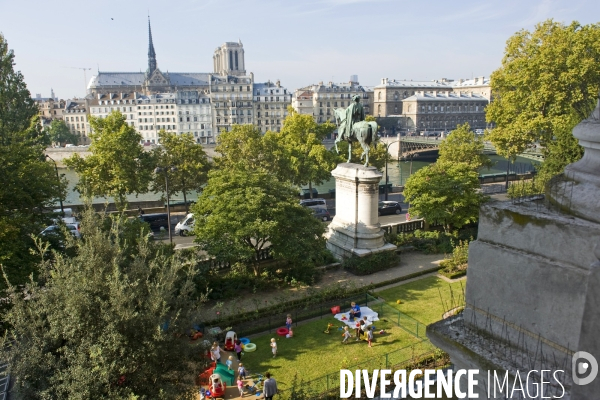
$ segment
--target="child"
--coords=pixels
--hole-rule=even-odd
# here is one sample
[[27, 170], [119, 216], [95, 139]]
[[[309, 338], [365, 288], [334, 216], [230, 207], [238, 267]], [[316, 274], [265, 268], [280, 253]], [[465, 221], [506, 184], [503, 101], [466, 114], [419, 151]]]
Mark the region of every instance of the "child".
[[287, 314], [286, 323], [285, 323], [288, 330], [288, 331], [291, 330], [292, 324], [292, 318], [291, 314]]
[[360, 320], [357, 324], [356, 333], [356, 341], [359, 341], [361, 338], [361, 334], [363, 333], [364, 325], [364, 320]]
[[293, 331], [291, 327], [290, 326], [288, 334], [286, 334], [286, 338], [292, 338], [293, 336]]
[[270, 346], [272, 347], [273, 358], [275, 358], [277, 353], [277, 346], [276, 339], [272, 337]]
[[238, 375], [237, 385], [240, 395], [240, 397], [243, 397], [244, 391], [244, 385], [241, 374], [239, 377]]
[[238, 361], [241, 361], [242, 351], [243, 350], [241, 341], [238, 338], [235, 343], [234, 350], [235, 351], [237, 355]]
[[216, 363], [220, 363], [221, 356], [220, 355], [221, 350], [217, 342], [214, 342], [211, 348], [211, 359]]
[[227, 362], [226, 360], [226, 364], [227, 366], [229, 371], [233, 370], [232, 366], [233, 364], [233, 356], [229, 356]]
[[348, 344], [348, 340], [351, 336], [350, 332], [347, 325], [346, 327], [345, 325], [343, 336], [344, 338], [342, 342], [344, 344]]
[[239, 363], [238, 372], [240, 380], [241, 379], [245, 379], [247, 374], [245, 368], [242, 363]]
[[373, 326], [369, 326], [367, 332], [368, 347], [372, 347], [373, 334], [372, 327]]

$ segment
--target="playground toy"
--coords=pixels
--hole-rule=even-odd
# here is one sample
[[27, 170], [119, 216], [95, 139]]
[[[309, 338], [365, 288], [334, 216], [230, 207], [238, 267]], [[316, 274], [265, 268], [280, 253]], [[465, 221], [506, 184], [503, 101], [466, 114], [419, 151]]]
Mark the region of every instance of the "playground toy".
[[226, 384], [222, 381], [221, 376], [218, 374], [214, 374], [210, 376], [209, 381], [209, 387], [210, 397], [223, 397], [225, 393], [226, 388]]
[[344, 314], [342, 314], [341, 320], [344, 321], [348, 320], [348, 317]]
[[220, 375], [223, 382], [232, 385], [235, 383], [235, 376], [233, 371], [228, 370], [227, 366], [223, 364], [219, 363], [217, 363], [215, 368], [214, 373]]
[[287, 327], [281, 327], [277, 329], [276, 332], [279, 336], [286, 336], [288, 334], [289, 330], [288, 331]]
[[244, 351], [247, 352], [252, 352], [256, 351], [256, 344], [252, 343], [246, 343], [248, 344], [244, 345]]
[[248, 338], [244, 337], [239, 339], [243, 345], [245, 345], [251, 342], [252, 341]]
[[234, 350], [235, 342], [237, 339], [237, 334], [233, 331], [228, 331], [226, 335], [225, 340], [224, 349], [227, 351], [232, 351]]
[[397, 304], [401, 304], [401, 300], [397, 300], [396, 302]]
[[382, 329], [382, 330], [379, 331], [380, 334], [385, 334], [386, 332], [386, 331]]
[[262, 383], [263, 379], [263, 375], [258, 375], [258, 380], [256, 381], [253, 380], [252, 382], [252, 386], [248, 385], [246, 385], [246, 388], [249, 393], [253, 393], [257, 396], [258, 396], [262, 393], [259, 391], [259, 385]]
[[334, 325], [330, 323], [328, 323], [327, 329], [323, 332], [327, 334], [331, 333], [330, 332], [330, 330], [333, 326], [334, 328]]

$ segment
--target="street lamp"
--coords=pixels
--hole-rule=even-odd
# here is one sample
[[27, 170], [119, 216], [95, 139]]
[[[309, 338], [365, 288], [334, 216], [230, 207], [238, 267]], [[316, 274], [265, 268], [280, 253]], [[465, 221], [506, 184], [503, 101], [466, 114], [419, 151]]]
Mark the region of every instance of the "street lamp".
[[64, 208], [62, 198], [60, 191], [60, 179], [59, 175], [56, 161], [46, 154], [45, 156], [46, 158], [51, 160], [54, 163], [57, 180], [59, 192], [59, 197], [61, 213], [61, 216], [64, 217]]
[[385, 185], [384, 192], [385, 196], [384, 198], [386, 202], [388, 199], [388, 183], [389, 179], [388, 174], [388, 165], [389, 151], [389, 147], [394, 143], [402, 141], [399, 139], [400, 140], [393, 141], [388, 144], [384, 143], [385, 146], [386, 144], [386, 164], [385, 168], [386, 174]]
[[169, 191], [168, 186], [168, 173], [169, 171], [173, 172], [177, 171], [177, 168], [173, 166], [165, 168], [157, 167], [153, 170], [155, 174], [163, 173], [164, 171], [165, 177], [165, 186], [167, 205], [168, 228], [169, 241], [172, 244], [171, 222], [170, 213]]

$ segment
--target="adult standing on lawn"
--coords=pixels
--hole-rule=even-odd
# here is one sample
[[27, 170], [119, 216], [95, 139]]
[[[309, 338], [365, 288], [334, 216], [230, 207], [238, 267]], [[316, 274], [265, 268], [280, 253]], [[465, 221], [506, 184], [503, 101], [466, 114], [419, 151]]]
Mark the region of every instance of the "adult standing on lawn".
[[274, 378], [270, 378], [272, 377], [268, 371], [265, 375], [266, 379], [263, 383], [265, 400], [272, 400], [274, 395], [277, 394], [277, 384]]

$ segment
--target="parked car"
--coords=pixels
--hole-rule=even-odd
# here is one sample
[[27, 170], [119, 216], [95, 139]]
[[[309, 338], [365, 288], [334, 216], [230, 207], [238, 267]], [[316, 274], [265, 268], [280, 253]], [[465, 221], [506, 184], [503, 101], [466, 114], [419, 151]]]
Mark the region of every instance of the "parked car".
[[322, 208], [327, 209], [326, 200], [322, 198], [312, 198], [314, 199], [310, 199], [300, 200], [300, 205], [313, 209]]
[[378, 203], [378, 215], [400, 214], [402, 213], [402, 209], [400, 203], [399, 203], [395, 201], [382, 201]]
[[315, 217], [325, 222], [331, 220], [331, 217], [327, 209], [323, 208], [314, 208], [313, 211]]
[[[60, 236], [61, 230], [60, 232], [61, 226], [59, 225], [50, 225], [43, 230], [39, 235], [47, 237], [52, 237], [52, 236], [56, 237]], [[79, 223], [76, 224], [65, 224], [67, 229], [73, 236], [77, 238], [82, 238], [79, 229]]]
[[145, 222], [148, 223], [152, 232], [160, 232], [161, 228], [168, 229], [170, 228], [168, 222], [168, 213], [156, 213], [154, 214], [144, 214], [139, 216], [140, 219]]
[[177, 235], [177, 234], [181, 236], [186, 236], [191, 233], [192, 233], [194, 227], [195, 221], [194, 215], [190, 212], [185, 218], [178, 223], [175, 227], [174, 233]]

